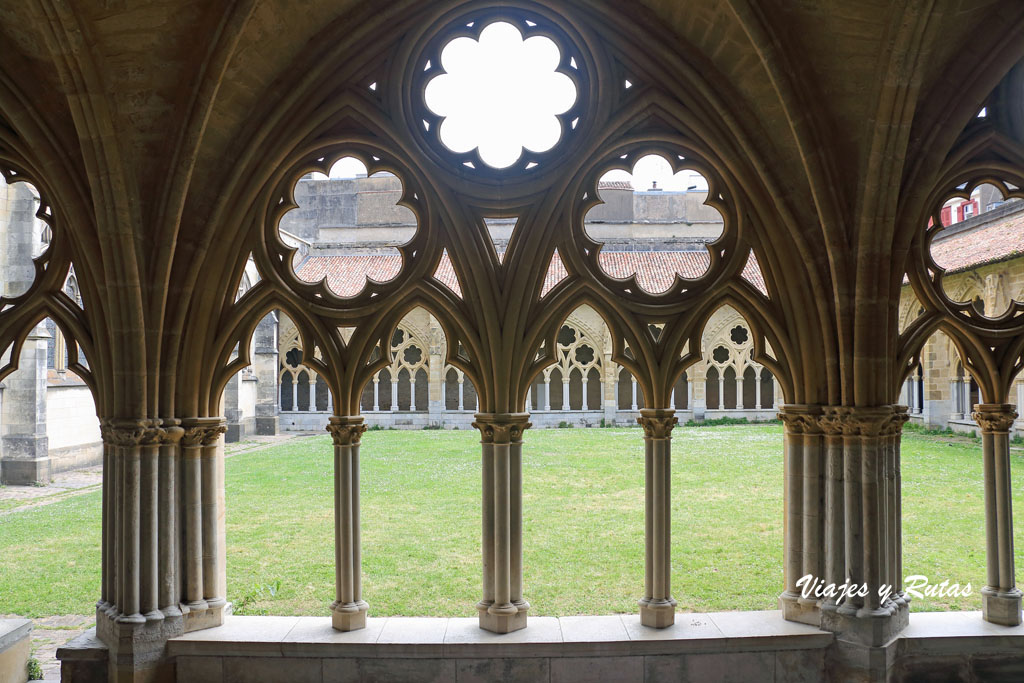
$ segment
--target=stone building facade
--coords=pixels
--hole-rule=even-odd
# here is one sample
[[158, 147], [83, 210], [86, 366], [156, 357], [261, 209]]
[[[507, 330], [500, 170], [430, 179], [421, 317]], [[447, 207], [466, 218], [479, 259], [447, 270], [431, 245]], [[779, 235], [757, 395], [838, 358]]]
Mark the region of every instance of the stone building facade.
[[[1009, 310], [1013, 301], [1024, 300], [1024, 202], [1014, 199], [1007, 201], [990, 185], [981, 185], [968, 197], [959, 197], [946, 202], [939, 217], [945, 227], [933, 240], [931, 251], [935, 263], [945, 269], [941, 285], [952, 301], [970, 303], [978, 315], [997, 319]], [[910, 420], [931, 429], [951, 429], [955, 431], [978, 433], [979, 427], [973, 416], [973, 408], [979, 401], [979, 384], [965, 365], [962, 354], [950, 337], [939, 330], [926, 342], [903, 388], [903, 401], [909, 408]], [[903, 290], [900, 303], [900, 328], [904, 330], [920, 315], [921, 305], [908, 283]], [[1024, 376], [1017, 375], [1010, 397], [1018, 405], [1024, 405]], [[1018, 419], [1014, 427], [1017, 434], [1024, 434], [1024, 421]]]

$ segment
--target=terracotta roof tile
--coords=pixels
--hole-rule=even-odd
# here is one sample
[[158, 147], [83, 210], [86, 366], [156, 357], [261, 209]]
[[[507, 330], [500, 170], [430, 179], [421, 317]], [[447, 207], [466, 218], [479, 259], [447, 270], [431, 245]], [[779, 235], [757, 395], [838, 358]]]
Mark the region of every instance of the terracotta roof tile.
[[950, 272], [955, 272], [990, 263], [1004, 260], [1024, 254], [1024, 211], [1001, 221], [957, 234], [933, 242], [931, 252], [936, 264]]
[[[624, 278], [635, 272], [640, 286], [650, 293], [664, 292], [671, 286], [677, 273], [686, 278], [696, 278], [706, 272], [711, 258], [706, 250], [694, 251], [633, 251], [627, 252], [601, 251], [599, 258], [602, 267], [611, 277]], [[378, 281], [386, 281], [395, 277], [401, 269], [401, 256], [397, 254], [353, 254], [333, 256], [310, 256], [296, 269], [300, 279], [314, 283], [325, 277], [331, 290], [341, 296], [353, 296], [361, 291], [368, 277]], [[434, 276], [458, 295], [462, 296], [462, 289], [446, 252], [442, 257]], [[568, 274], [557, 250], [552, 257], [541, 293], [545, 295]], [[767, 289], [755, 257], [752, 253], [743, 271], [743, 277], [766, 295]]]
[[608, 189], [613, 190], [628, 190], [632, 191], [633, 187], [630, 181], [599, 181], [598, 188], [600, 190]]

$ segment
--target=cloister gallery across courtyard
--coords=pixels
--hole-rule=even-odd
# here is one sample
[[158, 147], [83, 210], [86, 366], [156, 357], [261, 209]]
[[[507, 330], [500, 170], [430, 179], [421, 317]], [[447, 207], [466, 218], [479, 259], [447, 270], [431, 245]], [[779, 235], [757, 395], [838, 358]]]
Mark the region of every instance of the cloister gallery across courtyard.
[[[0, 0], [0, 354], [0, 472], [5, 483], [34, 483], [87, 463], [102, 466], [93, 629], [58, 653], [68, 681], [621, 680], [1018, 680], [1024, 667], [1024, 629], [1015, 571], [1012, 458], [1023, 364], [1024, 6], [1011, 0], [868, 3], [643, 0], [636, 3], [443, 0], [110, 3]], [[465, 616], [376, 619], [365, 588], [363, 433], [371, 427], [476, 429], [475, 580], [462, 588]], [[636, 604], [629, 615], [540, 616], [525, 580], [530, 538], [524, 531], [532, 442], [541, 427], [634, 424], [643, 495], [630, 528]], [[775, 518], [781, 525], [776, 609], [686, 617], [673, 590], [680, 537], [699, 538], [700, 528], [672, 529], [680, 497], [711, 506], [709, 487], [676, 490], [678, 422], [780, 418]], [[324, 427], [332, 440], [330, 594], [318, 618], [232, 615], [248, 596], [229, 583], [225, 441]], [[975, 433], [982, 524], [974, 531], [985, 565], [979, 611], [912, 613], [905, 538], [912, 482], [904, 475], [901, 434], [908, 423]], [[0, 662], [23, 656], [24, 626], [0, 638]], [[689, 561], [710, 565], [709, 548], [695, 543]], [[429, 578], [412, 567], [400, 580], [416, 588]], [[857, 588], [806, 593], [806, 584]]]

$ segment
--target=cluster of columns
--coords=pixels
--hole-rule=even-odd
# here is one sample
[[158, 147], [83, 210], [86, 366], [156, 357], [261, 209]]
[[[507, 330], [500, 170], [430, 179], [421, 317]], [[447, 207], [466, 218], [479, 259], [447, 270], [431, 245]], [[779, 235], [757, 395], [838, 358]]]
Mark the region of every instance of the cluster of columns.
[[[908, 623], [908, 599], [902, 587], [900, 436], [908, 416], [906, 406], [888, 405], [868, 407], [785, 405], [779, 414], [785, 426], [784, 482], [785, 519], [784, 542], [785, 589], [779, 600], [786, 619], [814, 624], [868, 645], [881, 645]], [[829, 585], [840, 587], [857, 585], [844, 593], [826, 590]]]
[[163, 644], [157, 639], [220, 624], [226, 602], [223, 449], [221, 435], [227, 430], [223, 418], [195, 418], [186, 420], [109, 419], [101, 421], [104, 467], [102, 490], [102, 517], [103, 521], [101, 595], [97, 607], [97, 629], [106, 642], [118, 644], [112, 652], [114, 665], [130, 668], [153, 654], [145, 648]]
[[480, 628], [497, 633], [505, 633], [525, 628], [529, 606], [522, 594], [522, 433], [531, 426], [528, 413], [476, 413], [473, 426], [481, 432], [482, 458], [482, 541], [483, 597], [477, 604]]

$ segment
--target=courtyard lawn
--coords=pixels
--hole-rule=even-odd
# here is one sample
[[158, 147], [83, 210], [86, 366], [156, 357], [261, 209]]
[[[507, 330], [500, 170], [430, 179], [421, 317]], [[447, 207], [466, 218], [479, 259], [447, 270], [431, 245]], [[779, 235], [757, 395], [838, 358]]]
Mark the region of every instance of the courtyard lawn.
[[[524, 448], [524, 594], [536, 616], [634, 612], [643, 587], [643, 447], [640, 429], [530, 430]], [[476, 431], [372, 431], [364, 435], [362, 451], [362, 508], [364, 595], [375, 615], [472, 616], [480, 585], [480, 446]], [[673, 441], [673, 592], [683, 611], [773, 609], [782, 586], [782, 428], [772, 425], [676, 429]], [[333, 597], [333, 545], [332, 446], [326, 434], [234, 456], [226, 461], [228, 596], [246, 614], [324, 614]], [[912, 609], [980, 609], [980, 589], [984, 581], [984, 528], [980, 444], [975, 440], [906, 434], [903, 441], [904, 574], [972, 584], [975, 593], [967, 598], [914, 600]], [[100, 494], [94, 491], [48, 505], [0, 514], [0, 615], [90, 614], [99, 590]], [[1013, 456], [1016, 518], [1024, 507], [1024, 456], [1016, 449]], [[1017, 521], [1017, 566], [1024, 572], [1024, 521]]]

